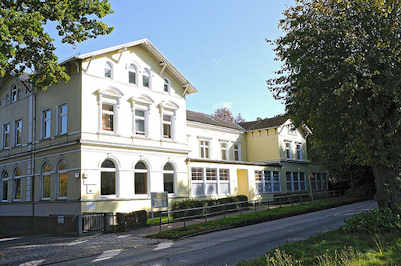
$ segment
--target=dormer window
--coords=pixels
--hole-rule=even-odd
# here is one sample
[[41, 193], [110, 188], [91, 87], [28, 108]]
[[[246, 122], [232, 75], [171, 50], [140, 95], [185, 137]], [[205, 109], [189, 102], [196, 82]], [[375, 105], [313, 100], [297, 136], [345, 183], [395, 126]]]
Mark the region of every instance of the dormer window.
[[106, 62], [105, 64], [104, 73], [105, 78], [112, 78], [113, 70], [112, 64], [110, 62]]
[[163, 88], [165, 93], [166, 91], [167, 93], [170, 92], [170, 83], [168, 79], [166, 77], [164, 80], [164, 88]]
[[150, 87], [150, 70], [146, 68], [145, 67], [142, 79], [143, 81], [143, 87], [151, 88]]
[[136, 79], [137, 81], [137, 75], [136, 66], [134, 64], [130, 64], [129, 68], [128, 69], [128, 80], [129, 84], [135, 84], [137, 83]]

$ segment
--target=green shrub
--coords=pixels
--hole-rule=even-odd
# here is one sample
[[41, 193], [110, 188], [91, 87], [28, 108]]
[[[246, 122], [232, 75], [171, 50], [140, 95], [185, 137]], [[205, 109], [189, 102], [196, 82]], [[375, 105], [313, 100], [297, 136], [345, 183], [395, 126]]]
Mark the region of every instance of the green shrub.
[[147, 222], [147, 215], [146, 211], [142, 210], [138, 211], [137, 211], [129, 213], [117, 213], [117, 230], [120, 231], [125, 231], [133, 229], [140, 227], [145, 226]]
[[[248, 203], [234, 204], [223, 206], [217, 206], [218, 205], [237, 202], [248, 201], [248, 197], [243, 195], [238, 195], [238, 196], [222, 198], [220, 199], [189, 199], [181, 201], [177, 201], [173, 203], [171, 210], [174, 211], [187, 209], [198, 208], [206, 206], [216, 206], [217, 207], [208, 208], [208, 213], [218, 212], [222, 212], [226, 210], [230, 210], [235, 209], [241, 207], [246, 207]], [[199, 208], [198, 210], [190, 210], [174, 213], [172, 214], [173, 218], [178, 218], [191, 216], [202, 215], [204, 210]]]
[[401, 231], [401, 218], [399, 214], [394, 214], [389, 208], [381, 210], [375, 209], [355, 215], [345, 221], [345, 224], [342, 229], [346, 232], [366, 232], [370, 233], [387, 232], [395, 230]]

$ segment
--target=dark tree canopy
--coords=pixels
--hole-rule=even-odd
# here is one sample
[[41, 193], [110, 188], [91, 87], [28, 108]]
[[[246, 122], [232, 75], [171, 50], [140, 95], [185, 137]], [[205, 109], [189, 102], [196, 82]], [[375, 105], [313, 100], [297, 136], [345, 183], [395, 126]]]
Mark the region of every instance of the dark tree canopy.
[[227, 107], [223, 107], [215, 110], [215, 112], [211, 115], [221, 120], [227, 121], [230, 122], [234, 122], [234, 119], [231, 111]]
[[54, 41], [44, 28], [47, 23], [55, 23], [57, 30], [62, 42], [73, 45], [100, 35], [108, 34], [114, 29], [98, 20], [112, 12], [109, 2], [104, 0], [0, 0], [0, 77], [7, 79], [12, 76], [16, 77], [25, 72], [32, 73], [30, 80], [36, 88], [45, 89], [50, 85], [62, 80], [68, 81], [69, 77], [62, 66], [58, 65], [58, 58], [54, 53], [55, 47], [52, 41]]
[[288, 112], [296, 125], [305, 123], [314, 131], [314, 145], [319, 147], [325, 157], [329, 159], [341, 159], [353, 164], [373, 166], [379, 198], [379, 205], [393, 207], [401, 202], [401, 181], [398, 177], [401, 150], [401, 1], [393, 0], [297, 0], [296, 5], [285, 11], [280, 26], [285, 35], [273, 42], [278, 60], [282, 60], [283, 66], [277, 73], [277, 78], [268, 81], [269, 88], [277, 98], [284, 101]]

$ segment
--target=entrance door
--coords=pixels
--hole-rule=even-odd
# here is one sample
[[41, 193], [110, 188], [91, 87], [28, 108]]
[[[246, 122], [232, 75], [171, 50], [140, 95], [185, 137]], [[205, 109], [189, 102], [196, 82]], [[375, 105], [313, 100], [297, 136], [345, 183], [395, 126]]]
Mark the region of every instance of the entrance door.
[[246, 195], [248, 198], [249, 196], [249, 189], [248, 174], [248, 170], [244, 169], [238, 169], [237, 172], [238, 195]]

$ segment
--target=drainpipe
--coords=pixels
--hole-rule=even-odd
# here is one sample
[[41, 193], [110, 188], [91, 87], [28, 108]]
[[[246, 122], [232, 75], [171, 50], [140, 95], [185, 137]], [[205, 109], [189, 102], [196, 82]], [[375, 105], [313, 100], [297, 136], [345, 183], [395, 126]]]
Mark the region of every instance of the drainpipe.
[[31, 155], [31, 176], [32, 174], [31, 183], [31, 190], [32, 210], [32, 218], [34, 227], [32, 228], [35, 228], [35, 218], [34, 220], [35, 214], [35, 154], [35, 143], [36, 135], [35, 137], [36, 129], [36, 90], [35, 92], [33, 88], [32, 91], [32, 109], [30, 110], [32, 113], [32, 129], [31, 127], [32, 133], [32, 141], [31, 146], [32, 144]]

